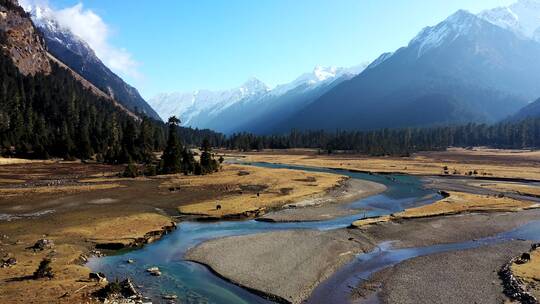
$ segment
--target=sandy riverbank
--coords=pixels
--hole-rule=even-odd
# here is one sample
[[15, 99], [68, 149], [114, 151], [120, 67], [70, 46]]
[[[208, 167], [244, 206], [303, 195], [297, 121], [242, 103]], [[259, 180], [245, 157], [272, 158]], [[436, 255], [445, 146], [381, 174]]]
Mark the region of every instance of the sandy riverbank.
[[273, 232], [254, 235], [224, 238], [207, 242], [189, 251], [186, 258], [207, 265], [221, 275], [239, 285], [260, 291], [266, 294], [274, 296], [281, 302], [299, 303], [308, 297], [317, 284], [323, 281], [343, 265], [352, 260], [357, 253], [372, 250], [372, 243], [347, 230], [339, 230], [324, 232], [312, 230], [293, 230], [291, 231]]
[[[204, 243], [188, 252], [188, 258], [207, 265], [223, 276], [240, 285], [274, 295], [293, 303], [299, 303], [306, 299], [317, 285], [354, 257], [354, 253], [369, 251], [381, 242], [389, 240], [400, 240], [394, 244], [399, 248], [405, 248], [466, 241], [486, 237], [510, 230], [540, 217], [540, 210], [530, 210], [516, 213], [471, 214], [456, 216], [445, 216], [412, 220], [400, 223], [390, 222], [361, 229], [341, 229], [327, 232], [303, 230], [282, 232], [273, 232], [257, 235], [232, 237], [214, 240]], [[474, 292], [474, 286], [462, 283], [462, 288], [469, 288], [468, 292]], [[467, 281], [467, 276], [461, 276], [462, 281]], [[498, 271], [498, 269], [489, 269], [489, 272]]]
[[312, 198], [300, 201], [296, 203], [288, 205], [284, 209], [269, 213], [259, 218], [268, 221], [279, 222], [314, 221], [322, 220], [326, 220], [357, 213], [358, 211], [353, 209], [347, 208], [347, 204], [357, 200], [381, 193], [386, 190], [386, 186], [378, 183], [363, 180], [353, 179], [349, 179], [343, 183], [340, 187], [333, 189], [320, 198]]
[[419, 257], [407, 260], [393, 267], [384, 270], [374, 275], [372, 279], [354, 292], [352, 297], [358, 299], [363, 295], [371, 295], [372, 291], [379, 291], [377, 296], [380, 304], [463, 303], [476, 303], [481, 304], [506, 303], [509, 299], [503, 294], [504, 289], [497, 272], [509, 259], [530, 247], [530, 242], [512, 241], [505, 243], [467, 250], [454, 251]]

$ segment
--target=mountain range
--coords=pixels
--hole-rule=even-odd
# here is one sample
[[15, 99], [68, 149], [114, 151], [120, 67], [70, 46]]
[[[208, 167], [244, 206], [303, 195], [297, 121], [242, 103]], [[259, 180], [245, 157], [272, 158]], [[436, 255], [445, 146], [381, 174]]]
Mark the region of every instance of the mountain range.
[[327, 93], [294, 116], [285, 127], [303, 129], [372, 129], [394, 127], [416, 127], [473, 122], [496, 122], [515, 112], [532, 100], [540, 96], [540, 88], [535, 77], [540, 71], [540, 44], [530, 39], [523, 39], [511, 31], [500, 27], [466, 11], [459, 11], [437, 25], [423, 30], [406, 46], [370, 65], [364, 72]]
[[201, 128], [208, 128], [227, 133], [246, 131], [258, 133], [264, 133], [273, 130], [280, 122], [285, 120], [296, 111], [301, 109], [338, 84], [351, 78], [360, 73], [368, 65], [360, 65], [350, 68], [324, 67], [318, 66], [311, 72], [303, 74], [290, 83], [279, 85], [272, 89], [256, 78], [251, 78], [242, 85], [234, 89], [218, 91], [200, 90], [184, 93], [179, 92], [158, 95], [148, 101], [164, 119], [174, 115], [181, 118], [183, 125]]
[[[438, 24], [424, 29], [405, 46], [391, 53], [384, 53], [360, 73], [341, 73], [336, 69], [317, 69], [312, 73], [306, 74], [289, 84], [270, 90], [262, 84], [248, 95], [232, 94], [243, 90], [245, 86], [229, 91], [162, 94], [149, 100], [161, 116], [179, 115], [186, 125], [211, 128], [227, 133], [246, 131], [265, 134], [286, 132], [292, 129], [350, 129], [361, 130], [403, 127], [419, 127], [477, 122], [493, 123], [510, 116], [540, 96], [540, 87], [535, 77], [540, 71], [540, 0], [521, 0], [512, 5], [484, 11], [476, 15], [462, 10], [457, 12]], [[316, 78], [317, 74], [330, 75], [323, 80]]]

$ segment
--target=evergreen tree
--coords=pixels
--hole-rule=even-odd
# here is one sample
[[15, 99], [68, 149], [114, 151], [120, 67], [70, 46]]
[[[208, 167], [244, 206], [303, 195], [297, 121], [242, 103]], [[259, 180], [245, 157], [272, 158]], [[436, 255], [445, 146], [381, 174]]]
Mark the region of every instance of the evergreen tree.
[[182, 168], [182, 155], [184, 150], [182, 146], [179, 138], [177, 132], [178, 125], [180, 124], [180, 120], [174, 116], [169, 118], [167, 125], [169, 129], [167, 144], [161, 158], [161, 169], [160, 171], [164, 174], [175, 174], [181, 172]]

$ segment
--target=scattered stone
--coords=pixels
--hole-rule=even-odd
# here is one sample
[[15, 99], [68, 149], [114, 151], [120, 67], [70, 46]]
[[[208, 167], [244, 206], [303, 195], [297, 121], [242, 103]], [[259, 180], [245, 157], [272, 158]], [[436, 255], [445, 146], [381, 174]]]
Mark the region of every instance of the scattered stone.
[[530, 253], [523, 253], [520, 257], [515, 260], [515, 263], [520, 265], [523, 264], [528, 263], [531, 259]]
[[129, 278], [121, 282], [116, 281], [108, 283], [106, 286], [94, 293], [95, 297], [96, 296], [105, 303], [126, 304], [130, 304], [143, 303], [144, 299], [142, 295], [138, 292], [134, 285], [132, 281]]
[[46, 239], [40, 239], [32, 246], [28, 249], [32, 249], [35, 251], [42, 251], [47, 249], [51, 249], [54, 247], [54, 243], [52, 240]]
[[177, 295], [171, 294], [167, 294], [169, 295], [163, 295], [162, 298], [166, 300], [176, 300], [178, 298]]
[[89, 274], [89, 279], [94, 280], [100, 283], [107, 282], [107, 278], [106, 278], [105, 274], [104, 274], [100, 272], [94, 273], [96, 272], [92, 272], [90, 273]]
[[17, 264], [17, 260], [15, 258], [11, 257], [10, 257], [2, 260], [1, 263], [0, 268], [6, 268], [11, 267]]
[[520, 260], [522, 256], [511, 259], [511, 260], [503, 266], [499, 272], [499, 276], [503, 282], [504, 292], [508, 297], [517, 301], [523, 304], [537, 304], [538, 302], [536, 298], [523, 287], [520, 279], [514, 276], [512, 272], [511, 266], [519, 260]]
[[105, 256], [101, 253], [101, 251], [95, 249], [91, 251], [90, 250], [90, 255], [96, 257], [101, 257]]
[[158, 267], [151, 267], [146, 270], [146, 271], [150, 273], [151, 275], [156, 276], [161, 276], [161, 273]]

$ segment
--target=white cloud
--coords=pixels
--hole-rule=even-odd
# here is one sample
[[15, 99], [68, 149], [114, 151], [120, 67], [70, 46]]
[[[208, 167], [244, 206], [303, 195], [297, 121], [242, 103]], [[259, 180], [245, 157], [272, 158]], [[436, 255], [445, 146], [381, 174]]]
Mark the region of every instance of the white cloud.
[[47, 12], [46, 15], [56, 20], [59, 25], [69, 30], [87, 43], [95, 52], [98, 57], [112, 70], [124, 76], [128, 76], [136, 79], [140, 79], [141, 75], [138, 70], [139, 65], [128, 51], [122, 48], [118, 48], [110, 43], [112, 32], [110, 26], [106, 24], [100, 16], [90, 9], [84, 8], [83, 4], [79, 3], [71, 7], [60, 9], [55, 9], [50, 6], [46, 0], [20, 0], [19, 2], [27, 11], [36, 6]]

